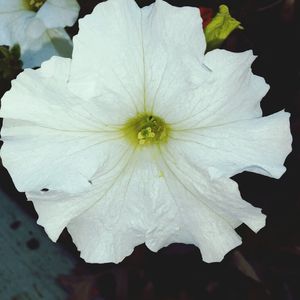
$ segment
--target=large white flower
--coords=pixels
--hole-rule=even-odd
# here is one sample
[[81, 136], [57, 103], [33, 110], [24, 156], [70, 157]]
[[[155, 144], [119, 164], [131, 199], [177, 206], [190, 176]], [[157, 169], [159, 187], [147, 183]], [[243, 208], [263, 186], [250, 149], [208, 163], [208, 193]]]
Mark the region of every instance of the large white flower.
[[72, 49], [72, 43], [67, 33], [63, 28], [66, 26], [72, 26], [75, 22], [78, 16], [79, 6], [76, 0], [0, 0], [0, 45], [6, 45], [11, 46], [17, 43], [21, 45], [21, 57], [25, 67], [33, 67], [40, 66], [43, 61], [47, 60], [54, 55], [70, 57]]
[[215, 50], [205, 55], [205, 42], [198, 10], [190, 7], [176, 8], [160, 0], [141, 10], [133, 0], [110, 0], [97, 6], [92, 14], [80, 21], [80, 31], [74, 40], [73, 60], [54, 57], [38, 70], [26, 70], [12, 83], [12, 88], [3, 98], [1, 112], [4, 122], [2, 130], [2, 160], [11, 175], [18, 190], [26, 192], [28, 199], [32, 201], [39, 215], [38, 223], [43, 226], [51, 239], [55, 241], [66, 226], [85, 261], [91, 262], [119, 262], [133, 251], [134, 247], [144, 242], [153, 252], [176, 241], [199, 246], [205, 262], [220, 261], [227, 252], [242, 242], [234, 229], [243, 222], [256, 232], [265, 225], [265, 217], [259, 209], [242, 200], [236, 183], [229, 177], [246, 170], [278, 178], [285, 172], [284, 161], [291, 148], [291, 137], [289, 127], [289, 114], [282, 111], [263, 118], [259, 102], [270, 88], [261, 77], [253, 75], [250, 66], [254, 59], [252, 52], [234, 53], [222, 50]]

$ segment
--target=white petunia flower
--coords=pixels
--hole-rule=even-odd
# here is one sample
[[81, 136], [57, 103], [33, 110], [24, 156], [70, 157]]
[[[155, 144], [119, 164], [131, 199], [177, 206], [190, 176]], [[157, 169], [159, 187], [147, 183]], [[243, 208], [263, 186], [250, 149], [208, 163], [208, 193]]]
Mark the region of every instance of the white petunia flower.
[[0, 45], [6, 45], [11, 46], [15, 44], [20, 44], [21, 50], [21, 57], [25, 68], [28, 68], [40, 66], [43, 61], [47, 60], [54, 55], [70, 57], [72, 52], [72, 43], [67, 33], [63, 28], [66, 26], [72, 26], [75, 22], [78, 16], [79, 6], [76, 0], [0, 0]]
[[265, 225], [265, 217], [259, 209], [242, 200], [237, 184], [229, 177], [244, 171], [250, 171], [278, 178], [285, 172], [284, 161], [291, 149], [291, 138], [288, 113], [282, 111], [263, 118], [259, 103], [269, 88], [263, 78], [253, 75], [250, 66], [254, 59], [253, 52], [233, 53], [223, 50], [215, 50], [205, 55], [205, 41], [198, 9], [188, 7], [176, 8], [160, 0], [141, 10], [133, 0], [110, 0], [97, 6], [92, 14], [80, 21], [80, 32], [74, 39], [73, 60], [55, 57], [44, 63], [40, 70], [25, 70], [12, 84], [12, 89], [3, 96], [1, 114], [4, 119], [2, 131], [2, 160], [11, 175], [18, 190], [26, 192], [28, 199], [32, 201], [39, 215], [38, 223], [43, 226], [51, 239], [55, 241], [66, 226], [85, 261], [94, 263], [119, 262], [132, 252], [135, 246], [145, 242], [148, 248], [154, 251], [175, 242], [198, 245], [205, 262], [220, 261], [227, 252], [240, 244], [241, 240], [234, 229], [245, 222], [255, 233]]

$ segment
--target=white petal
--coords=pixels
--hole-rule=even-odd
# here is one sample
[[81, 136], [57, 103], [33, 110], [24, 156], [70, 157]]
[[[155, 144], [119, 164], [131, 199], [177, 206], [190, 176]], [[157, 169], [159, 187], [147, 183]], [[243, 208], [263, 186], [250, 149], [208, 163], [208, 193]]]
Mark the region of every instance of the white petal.
[[145, 94], [147, 105], [147, 110], [151, 111], [155, 110], [160, 114], [164, 113], [160, 103], [169, 103], [168, 111], [172, 105], [172, 110], [178, 112], [184, 108], [185, 103], [177, 102], [173, 105], [180, 95], [186, 94], [187, 84], [189, 89], [194, 88], [191, 84], [193, 72], [201, 73], [201, 64], [204, 58], [204, 53], [206, 46], [205, 38], [203, 33], [201, 16], [198, 9], [190, 7], [174, 7], [163, 1], [159, 0], [152, 5], [143, 9], [142, 21], [143, 43], [145, 74]]
[[25, 35], [26, 35], [28, 39], [33, 40], [39, 39], [47, 29], [42, 21], [35, 17], [36, 18], [32, 18], [31, 22], [29, 22], [28, 26], [27, 26]]
[[40, 66], [42, 62], [46, 61], [55, 55], [63, 57], [71, 57], [72, 49], [72, 43], [69, 36], [64, 29], [60, 28], [56, 29], [49, 29], [44, 32], [38, 39], [33, 36], [27, 36], [27, 39], [21, 44], [21, 58], [23, 62], [23, 68], [30, 68]]
[[206, 108], [206, 116], [201, 114], [201, 118], [206, 117], [205, 124], [223, 124], [234, 121], [249, 119], [262, 116], [260, 105], [261, 100], [269, 90], [269, 86], [262, 77], [257, 76], [252, 74], [251, 65], [256, 58], [251, 50], [240, 53], [235, 53], [219, 49], [208, 52], [205, 56], [204, 64], [212, 71], [212, 75], [214, 79], [213, 93], [214, 97], [209, 100], [213, 103], [212, 108]]
[[[134, 247], [144, 242], [145, 238], [146, 232], [151, 230], [152, 225], [166, 208], [165, 204], [161, 202], [161, 208], [155, 205], [156, 198], [163, 199], [164, 195], [161, 190], [164, 181], [153, 162], [152, 152], [145, 149], [135, 153], [127, 167], [120, 175], [118, 179], [104, 197], [100, 199], [95, 205], [73, 220], [67, 227], [76, 245], [81, 252], [81, 257], [88, 262], [99, 263], [113, 262], [118, 263], [133, 251]], [[97, 182], [101, 186], [101, 181]]]
[[47, 28], [57, 28], [61, 27], [62, 28], [66, 26], [72, 26], [75, 22], [78, 16], [79, 10], [80, 8], [76, 0], [47, 0], [42, 7], [38, 10], [37, 14], [37, 18], [41, 19]]
[[20, 28], [24, 29], [25, 28], [18, 25], [24, 23], [24, 17], [26, 20], [26, 16], [31, 15], [29, 16], [35, 15], [31, 12], [27, 12], [23, 4], [23, 0], [9, 0], [11, 1], [4, 0], [0, 0], [0, 29], [1, 27], [0, 36], [0, 45], [11, 45], [15, 43], [14, 36], [14, 31], [17, 35], [15, 28]]
[[[102, 148], [99, 154], [102, 158], [98, 171], [91, 179], [91, 183], [88, 189], [80, 193], [68, 193], [53, 191], [46, 191], [26, 193], [28, 200], [32, 201], [39, 216], [38, 220], [38, 224], [44, 227], [46, 232], [53, 241], [56, 241], [64, 228], [68, 225], [70, 221], [90, 208], [93, 210], [93, 206], [98, 201], [102, 200], [113, 186], [114, 186], [121, 174], [126, 168], [132, 154], [132, 150], [125, 147], [121, 147], [117, 143], [113, 143], [110, 147]], [[116, 186], [117, 190], [120, 187]]]
[[[242, 200], [236, 183], [229, 179], [224, 179], [211, 181], [205, 173], [201, 173], [186, 163], [184, 159], [170, 153], [165, 148], [162, 152], [164, 161], [166, 166], [165, 171], [165, 175], [167, 179], [167, 183], [182, 217], [181, 223], [177, 224], [178, 232], [172, 242], [179, 241], [187, 243], [193, 243], [199, 247], [204, 261], [209, 262], [220, 261], [226, 253], [241, 243], [240, 239], [233, 229], [242, 223], [247, 224], [255, 233], [265, 225], [265, 218], [260, 209], [254, 207]], [[182, 240], [183, 232], [189, 232], [191, 240]]]
[[159, 152], [144, 150], [134, 154], [134, 159], [108, 193], [92, 207], [79, 216], [73, 219], [67, 227], [83, 258], [88, 262], [94, 263], [119, 262], [132, 252], [135, 246], [144, 242], [151, 250], [155, 251], [174, 242], [194, 244], [200, 248], [204, 260], [208, 262], [221, 260], [226, 253], [241, 243], [239, 236], [235, 233], [234, 228], [244, 222], [257, 232], [264, 224], [265, 217], [260, 213], [260, 209], [255, 208], [241, 199], [236, 184], [229, 180], [214, 182], [179, 161], [177, 167], [173, 164], [167, 154], [164, 154], [165, 162], [163, 162]]
[[[26, 31], [28, 26], [31, 22], [35, 15], [35, 12], [27, 11], [20, 7], [18, 8], [13, 6], [9, 6], [6, 12], [6, 8], [4, 8], [4, 12], [0, 7], [0, 29], [1, 27], [0, 34], [0, 45], [6, 45], [11, 46], [17, 43], [21, 45], [26, 39]], [[5, 2], [10, 2], [9, 0]]]
[[1, 14], [3, 13], [16, 11], [19, 10], [24, 10], [25, 8], [24, 4], [24, 0], [8, 0], [10, 1], [4, 0], [0, 0], [0, 10]]
[[[240, 120], [244, 120], [254, 118], [261, 116], [260, 102], [269, 89], [263, 78], [253, 75], [251, 68], [251, 64], [255, 57], [250, 50], [242, 53], [234, 53], [224, 50], [215, 50], [206, 54], [202, 66], [198, 71], [189, 72], [190, 76], [185, 78], [185, 84], [184, 93], [179, 93], [172, 98], [166, 98], [158, 103], [157, 110], [158, 112], [162, 111], [165, 118], [168, 122], [181, 129], [187, 129], [195, 127], [199, 127], [220, 125]], [[184, 103], [180, 106], [185, 108], [180, 111], [173, 110], [173, 102]], [[207, 72], [202, 72], [204, 68]]]
[[111, 0], [100, 4], [96, 7], [92, 15], [86, 17], [79, 22], [80, 28], [78, 36], [74, 38], [74, 46], [71, 81], [70, 86], [77, 93], [88, 95], [92, 97], [99, 95], [110, 98], [116, 105], [120, 105], [127, 115], [147, 110], [151, 110], [155, 99], [168, 96], [174, 100], [173, 95], [179, 91], [182, 86], [182, 76], [193, 66], [195, 70], [202, 67], [200, 63], [206, 46], [198, 8], [179, 8], [173, 7], [163, 1], [157, 1], [152, 5], [141, 10], [137, 6], [134, 1]]
[[71, 72], [70, 87], [75, 93], [85, 98], [89, 98], [99, 96], [103, 98], [109, 98], [111, 102], [115, 102], [114, 106], [119, 106], [126, 116], [134, 116], [143, 105], [143, 65], [141, 31], [141, 12], [135, 1], [112, 0], [98, 4], [92, 14], [85, 17], [79, 21], [79, 34], [73, 39], [74, 47]]
[[75, 129], [81, 126], [78, 122], [68, 115], [71, 104], [80, 104], [81, 100], [68, 91], [66, 85], [69, 75], [70, 59], [54, 57], [49, 61], [45, 62], [40, 69], [36, 70], [27, 69], [19, 75], [17, 79], [13, 81], [11, 90], [6, 93], [2, 99], [1, 117], [6, 118], [23, 120], [33, 123], [38, 123], [46, 127], [53, 127], [59, 129], [65, 129], [74, 127]]
[[3, 163], [9, 171], [17, 188], [21, 191], [35, 191], [45, 188], [71, 192], [82, 191], [90, 186], [90, 180], [103, 161], [109, 159], [101, 152], [106, 150], [112, 158], [123, 147], [128, 146], [121, 140], [114, 142], [113, 140], [120, 135], [115, 129], [107, 128], [97, 120], [93, 119], [93, 106], [91, 109], [78, 98], [69, 92], [66, 85], [70, 66], [70, 59], [55, 57], [42, 65], [41, 69], [34, 71], [27, 68], [12, 84], [12, 89], [4, 95], [0, 114], [4, 119], [3, 127], [1, 132], [4, 143], [1, 150]]
[[249, 171], [273, 177], [278, 178], [285, 172], [284, 162], [291, 149], [292, 138], [290, 133], [289, 114], [282, 111], [267, 117], [231, 123], [223, 126], [207, 127], [200, 127], [197, 129], [182, 131], [173, 131], [169, 146], [172, 150], [185, 159], [192, 165], [202, 170], [207, 170], [212, 178], [217, 178], [223, 176], [229, 177], [244, 171]]
[[39, 67], [43, 61], [49, 60], [52, 56], [57, 55], [64, 57], [71, 57], [72, 49], [72, 43], [69, 36], [63, 28], [58, 28], [67, 25], [72, 25], [75, 21], [78, 14], [79, 6], [75, 0], [63, 0], [65, 1], [48, 0], [37, 13], [27, 10], [23, 3], [23, 0], [14, 0], [6, 1], [0, 0], [0, 28], [2, 28], [0, 35], [0, 44], [11, 46], [17, 43], [21, 46], [21, 58], [25, 68]]

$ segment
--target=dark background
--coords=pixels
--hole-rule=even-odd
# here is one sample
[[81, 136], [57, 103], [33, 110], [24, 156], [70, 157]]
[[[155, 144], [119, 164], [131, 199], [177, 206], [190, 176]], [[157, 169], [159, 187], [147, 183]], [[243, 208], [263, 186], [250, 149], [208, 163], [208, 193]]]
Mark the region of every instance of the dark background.
[[[243, 225], [236, 229], [243, 239], [243, 244], [229, 253], [221, 263], [204, 264], [198, 249], [192, 246], [180, 245], [173, 245], [153, 254], [142, 245], [136, 248], [133, 254], [118, 265], [110, 264], [99, 265], [86, 263], [79, 259], [72, 275], [60, 279], [60, 284], [69, 291], [70, 299], [91, 300], [99, 299], [162, 300], [219, 299], [244, 300], [296, 300], [300, 299], [300, 196], [298, 169], [299, 169], [300, 96], [300, 29], [300, 5], [295, 1], [248, 0], [242, 1], [174, 1], [168, 1], [175, 6], [190, 5], [212, 7], [216, 12], [219, 4], [227, 4], [233, 16], [240, 21], [245, 29], [233, 32], [222, 47], [232, 51], [240, 51], [252, 49], [258, 57], [253, 66], [254, 73], [264, 77], [272, 88], [262, 102], [263, 113], [267, 115], [283, 109], [291, 113], [291, 128], [294, 139], [293, 150], [286, 162], [287, 171], [280, 180], [277, 180], [251, 173], [243, 173], [233, 178], [238, 182], [243, 198], [252, 204], [262, 208], [267, 217], [267, 225], [257, 235]], [[31, 204], [26, 201], [24, 195], [16, 191], [6, 170], [2, 167], [0, 171], [1, 187], [15, 201], [35, 220], [37, 216]], [[67, 232], [65, 230], [58, 243], [67, 250], [70, 256], [79, 256]], [[81, 17], [90, 12], [99, 1], [80, 0]], [[89, 292], [81, 295], [76, 286], [81, 282], [85, 282]], [[9, 82], [3, 83], [0, 88], [1, 97], [9, 87]], [[76, 34], [78, 29], [76, 24], [67, 31], [72, 35]], [[152, 2], [138, 0], [138, 5], [143, 6]]]

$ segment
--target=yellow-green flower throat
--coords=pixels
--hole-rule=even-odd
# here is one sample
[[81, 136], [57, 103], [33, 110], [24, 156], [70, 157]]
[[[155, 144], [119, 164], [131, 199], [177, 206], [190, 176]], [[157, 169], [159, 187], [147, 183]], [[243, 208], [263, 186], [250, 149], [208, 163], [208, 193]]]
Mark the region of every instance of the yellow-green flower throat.
[[170, 128], [165, 122], [162, 118], [145, 113], [143, 113], [136, 115], [138, 116], [129, 119], [122, 128], [122, 130], [125, 136], [130, 143], [136, 146], [143, 146], [150, 145], [167, 142]]
[[23, 0], [25, 7], [29, 10], [36, 12], [39, 10], [46, 1], [47, 0]]

